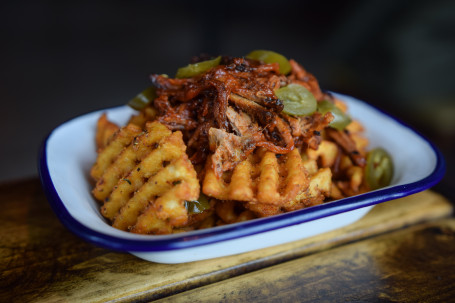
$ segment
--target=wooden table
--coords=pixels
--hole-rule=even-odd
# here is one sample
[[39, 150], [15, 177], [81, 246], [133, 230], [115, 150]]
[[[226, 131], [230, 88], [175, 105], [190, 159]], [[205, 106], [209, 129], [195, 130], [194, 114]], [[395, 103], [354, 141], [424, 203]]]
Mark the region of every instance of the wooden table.
[[429, 190], [415, 195], [377, 205], [365, 217], [353, 224], [332, 232], [288, 244], [234, 256], [190, 263], [170, 265], [147, 262], [128, 254], [110, 251], [85, 242], [72, 234], [60, 223], [48, 204], [37, 179], [0, 185], [0, 266], [1, 270], [0, 302], [102, 302], [106, 301], [125, 302], [137, 302], [154, 300], [176, 302], [230, 302], [234, 301], [249, 302], [350, 302], [354, 301], [371, 302], [455, 302], [455, 221], [452, 204], [440, 195]]

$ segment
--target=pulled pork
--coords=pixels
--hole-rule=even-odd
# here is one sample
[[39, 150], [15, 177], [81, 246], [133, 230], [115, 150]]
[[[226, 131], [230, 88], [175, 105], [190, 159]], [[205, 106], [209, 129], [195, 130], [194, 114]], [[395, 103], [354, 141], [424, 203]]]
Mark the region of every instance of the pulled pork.
[[288, 76], [280, 74], [278, 63], [262, 64], [258, 61], [241, 58], [222, 57], [221, 64], [195, 77], [182, 79], [175, 79], [156, 74], [150, 76], [152, 83], [157, 89], [157, 96], [153, 105], [158, 111], [157, 120], [173, 130], [182, 130], [188, 148], [187, 152], [193, 164], [203, 164], [209, 155], [214, 156], [212, 163], [218, 163], [214, 169], [218, 177], [245, 159], [258, 145], [277, 154], [285, 154], [300, 146], [316, 149], [321, 141], [321, 131], [334, 119], [331, 113], [321, 114], [317, 112], [310, 116], [300, 117], [292, 117], [282, 113], [284, 103], [275, 95], [274, 90], [292, 83], [297, 83], [304, 86], [311, 91], [317, 100], [331, 98], [321, 92], [317, 80], [294, 60], [290, 60], [292, 70]]

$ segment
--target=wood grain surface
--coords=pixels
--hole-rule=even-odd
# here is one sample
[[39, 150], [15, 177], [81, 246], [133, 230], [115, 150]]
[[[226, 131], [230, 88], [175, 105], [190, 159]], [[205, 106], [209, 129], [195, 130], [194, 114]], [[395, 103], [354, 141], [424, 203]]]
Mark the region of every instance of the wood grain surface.
[[[48, 204], [37, 179], [0, 185], [0, 271], [0, 302], [103, 302], [111, 300], [118, 302], [145, 301], [170, 298], [177, 300], [186, 298], [221, 301], [226, 297], [235, 300], [252, 299], [248, 294], [264, 299], [268, 288], [276, 297], [294, 299], [304, 291], [316, 290], [309, 298], [321, 298], [328, 301], [343, 293], [345, 298], [372, 298], [376, 300], [401, 299], [408, 294], [413, 298], [411, 291], [406, 291], [406, 281], [411, 283], [424, 281], [426, 275], [433, 283], [426, 283], [434, 289], [445, 290], [444, 285], [455, 287], [453, 282], [448, 284], [445, 277], [453, 277], [449, 271], [453, 271], [453, 259], [446, 257], [454, 251], [453, 219], [442, 219], [453, 215], [453, 206], [443, 197], [431, 191], [427, 191], [411, 196], [377, 205], [364, 218], [353, 224], [325, 234], [283, 245], [234, 256], [190, 263], [170, 265], [147, 262], [128, 254], [111, 251], [87, 243], [75, 236], [62, 226]], [[415, 280], [403, 277], [403, 272], [414, 272]], [[396, 257], [406, 253], [407, 263]], [[381, 265], [388, 263], [388, 267], [378, 267], [378, 259], [382, 260]], [[423, 252], [414, 254], [415, 247], [420, 248]], [[236, 287], [233, 295], [231, 289], [224, 284]], [[199, 290], [205, 293], [203, 297], [198, 297]]]
[[389, 234], [367, 239], [273, 266], [159, 300], [159, 302], [318, 302], [455, 302], [455, 218], [442, 221], [418, 225], [406, 230], [400, 230]]

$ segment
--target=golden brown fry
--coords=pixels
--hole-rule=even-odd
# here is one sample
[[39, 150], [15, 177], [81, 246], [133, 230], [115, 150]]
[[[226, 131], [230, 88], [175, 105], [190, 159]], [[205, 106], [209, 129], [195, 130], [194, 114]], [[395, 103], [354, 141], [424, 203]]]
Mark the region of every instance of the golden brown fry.
[[147, 122], [152, 121], [154, 120], [157, 115], [157, 111], [154, 107], [148, 106], [147, 106], [136, 115], [133, 115], [130, 119], [128, 123], [129, 124], [134, 124], [139, 126], [143, 128], [146, 124]]
[[338, 187], [333, 181], [332, 183], [331, 192], [329, 197], [334, 200], [341, 199], [345, 197], [344, 195]]
[[97, 128], [95, 138], [97, 151], [101, 151], [104, 147], [108, 145], [110, 138], [119, 130], [119, 126], [112, 122], [107, 119], [107, 117], [106, 113], [103, 113], [100, 117], [97, 122]]
[[303, 192], [298, 195], [295, 199], [283, 205], [284, 210], [290, 211], [310, 206], [321, 204], [325, 199], [325, 198], [330, 196], [331, 192], [332, 178], [332, 174], [330, 168], [320, 168], [317, 173], [311, 176], [308, 188]]
[[346, 175], [350, 180], [349, 184], [351, 189], [356, 192], [358, 192], [361, 184], [363, 180], [363, 175], [364, 171], [361, 167], [357, 166], [353, 166], [346, 170]]
[[178, 131], [173, 133], [165, 126], [158, 122], [147, 122], [144, 133], [137, 126], [130, 124], [126, 127], [121, 129], [118, 134], [104, 150], [99, 154], [96, 165], [104, 168], [102, 175], [98, 180], [94, 193], [95, 197], [105, 202], [100, 211], [118, 229], [131, 231], [137, 233], [167, 234], [173, 232], [173, 227], [184, 227], [188, 221], [188, 212], [185, 206], [185, 201], [197, 200], [200, 192], [200, 186], [194, 168], [185, 152], [186, 148], [182, 138], [182, 133]]
[[[132, 195], [142, 187], [146, 181], [157, 173], [163, 168], [163, 164], [183, 155], [185, 147], [181, 145], [179, 139], [181, 140], [181, 133], [175, 133], [166, 138], [159, 144], [158, 148], [152, 150], [130, 173], [120, 180], [103, 206], [101, 210], [103, 215], [111, 220], [113, 220], [120, 208], [122, 208]], [[166, 184], [161, 185], [166, 187]]]
[[333, 142], [325, 140], [322, 140], [317, 150], [316, 150], [309, 148], [307, 149], [306, 153], [309, 159], [315, 160], [319, 161], [321, 167], [331, 167], [335, 162], [338, 153], [338, 149], [337, 145]]
[[99, 153], [96, 161], [91, 170], [91, 175], [95, 181], [99, 180], [102, 176], [107, 167], [112, 163], [125, 147], [129, 145], [133, 141], [134, 137], [141, 133], [143, 131], [137, 125], [129, 124], [116, 132], [112, 138], [107, 146]]
[[245, 206], [255, 214], [260, 217], [267, 217], [283, 213], [283, 211], [280, 205], [269, 204], [267, 203], [247, 202]]
[[245, 221], [253, 219], [257, 217], [253, 212], [245, 208], [245, 204], [240, 202], [234, 201], [218, 201], [215, 210], [218, 217], [222, 220], [222, 224], [228, 224]]
[[216, 213], [218, 216], [223, 222], [224, 223], [228, 224], [236, 222], [237, 216], [237, 215], [235, 211], [236, 204], [238, 204], [238, 202], [230, 200], [226, 200], [228, 201], [219, 201], [216, 205], [215, 209]]
[[335, 182], [336, 185], [341, 191], [345, 196], [351, 196], [360, 194], [367, 191], [366, 185], [364, 183], [364, 171], [361, 167], [355, 166], [351, 166], [345, 169], [344, 174], [347, 180], [339, 180]]
[[262, 149], [257, 149], [254, 153], [235, 167], [230, 178], [227, 175], [227, 180], [217, 178], [210, 162], [207, 163], [205, 177], [203, 183], [203, 192], [207, 195], [222, 200], [232, 200], [273, 204], [279, 204], [291, 200], [308, 186], [308, 178], [300, 155], [297, 148], [285, 155], [280, 155], [278, 160], [276, 154]]
[[345, 102], [344, 102], [337, 98], [333, 97], [332, 96], [335, 106], [337, 107], [345, 113], [347, 112], [348, 108]]
[[303, 165], [309, 175], [310, 176], [311, 176], [317, 173], [318, 169], [317, 163], [316, 161], [311, 159], [308, 159], [303, 161]]
[[131, 144], [121, 152], [112, 164], [106, 168], [101, 178], [97, 181], [95, 189], [93, 191], [94, 196], [100, 201], [104, 201], [111, 193], [116, 184], [136, 167], [137, 163], [143, 160], [144, 157], [151, 151], [151, 147], [160, 142], [163, 138], [171, 135], [171, 131], [165, 126], [157, 122], [151, 122], [146, 125], [146, 131], [135, 138], [132, 144]]
[[[141, 196], [146, 192], [146, 196], [153, 197], [157, 196], [156, 200], [149, 201], [143, 208], [144, 204], [135, 199], [136, 194], [122, 209], [118, 217], [116, 217], [113, 226], [122, 229], [132, 226], [131, 231], [137, 233], [163, 233], [163, 225], [159, 221], [166, 223], [168, 228], [185, 226], [188, 221], [188, 213], [184, 205], [185, 201], [197, 200], [199, 196], [199, 183], [196, 177], [196, 173], [186, 155], [172, 162], [148, 181], [140, 190], [143, 191]], [[141, 213], [138, 218], [133, 208], [137, 205], [141, 208]], [[135, 216], [130, 216], [133, 212]]]
[[360, 133], [364, 131], [364, 128], [362, 124], [357, 120], [352, 120], [346, 127], [345, 129], [350, 133]]

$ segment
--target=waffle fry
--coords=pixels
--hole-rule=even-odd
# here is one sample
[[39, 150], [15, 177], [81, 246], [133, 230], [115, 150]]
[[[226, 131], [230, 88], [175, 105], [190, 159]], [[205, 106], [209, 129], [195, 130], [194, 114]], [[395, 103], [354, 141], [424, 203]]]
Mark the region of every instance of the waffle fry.
[[[133, 143], [123, 149], [110, 166], [105, 169], [102, 176], [97, 182], [93, 192], [94, 195], [97, 199], [102, 201], [108, 197], [117, 183], [136, 166], [137, 162], [140, 162], [150, 151], [150, 147], [160, 142], [163, 138], [171, 135], [171, 131], [165, 126], [156, 122], [151, 122], [146, 125], [146, 131], [134, 138]], [[112, 215], [108, 217], [112, 220]]]
[[207, 195], [222, 200], [230, 200], [256, 202], [270, 204], [279, 204], [294, 199], [296, 195], [307, 188], [308, 184], [308, 178], [300, 155], [297, 149], [296, 149], [285, 155], [278, 156], [262, 149], [259, 149], [249, 156], [247, 160], [240, 162], [233, 170], [230, 175], [225, 174], [222, 178], [216, 178], [215, 172], [212, 167], [210, 158], [207, 164], [205, 177], [203, 181], [203, 192]]
[[148, 121], [153, 121], [155, 118], [157, 114], [157, 110], [155, 108], [148, 106], [142, 110], [137, 114], [132, 116], [128, 122], [128, 124], [133, 124], [137, 125], [141, 127], [144, 127]]
[[[199, 196], [199, 184], [194, 169], [186, 156], [178, 159], [172, 162], [153, 177], [134, 195], [120, 211], [113, 224], [114, 227], [125, 230], [129, 229], [131, 232], [144, 234], [155, 233], [169, 233], [173, 227], [180, 227], [185, 226], [188, 221], [188, 213], [186, 208], [184, 202], [188, 200], [196, 200]], [[153, 202], [149, 204], [149, 200], [154, 197], [159, 197]]]
[[222, 220], [221, 224], [232, 224], [230, 223], [240, 222], [253, 219], [257, 217], [253, 212], [245, 208], [244, 203], [229, 200], [227, 201], [219, 201], [216, 205], [215, 210], [218, 217]]
[[329, 197], [331, 192], [332, 178], [332, 173], [330, 168], [320, 168], [315, 174], [311, 176], [308, 188], [303, 192], [296, 196], [295, 199], [282, 206], [286, 211], [290, 211], [306, 207], [320, 204], [324, 201], [326, 197]]
[[98, 151], [102, 150], [104, 147], [108, 145], [109, 141], [115, 133], [119, 130], [119, 126], [118, 126], [114, 123], [108, 120], [106, 115], [104, 112], [100, 117], [97, 122], [97, 129], [95, 137], [96, 145]]
[[263, 203], [248, 202], [245, 206], [250, 210], [260, 217], [264, 217], [276, 215], [285, 212], [292, 211], [306, 207], [321, 204], [326, 198], [330, 196], [332, 187], [332, 182], [331, 178], [332, 176], [330, 168], [321, 168], [314, 174], [310, 176], [309, 186], [291, 200], [285, 202], [278, 205]]
[[343, 174], [346, 178], [343, 180], [339, 180], [335, 182], [336, 186], [341, 193], [345, 196], [351, 196], [359, 194], [367, 191], [366, 186], [364, 183], [364, 171], [361, 167], [353, 165], [348, 165], [349, 161], [344, 161]]
[[[188, 220], [188, 213], [185, 207], [185, 201], [195, 200], [199, 197], [200, 187], [195, 171], [185, 152], [186, 148], [182, 138], [182, 133], [178, 131], [173, 133], [165, 126], [158, 122], [146, 123], [144, 132], [131, 139], [129, 144], [121, 149], [112, 149], [110, 158], [115, 158], [100, 177], [93, 192], [95, 197], [104, 202], [101, 211], [102, 215], [111, 221], [113, 226], [122, 230], [128, 230], [138, 233], [152, 233], [157, 234], [170, 233], [174, 227], [184, 226]], [[114, 150], [117, 151], [117, 156], [112, 155]], [[109, 144], [105, 150], [111, 149]], [[113, 140], [111, 144], [117, 142]]]
[[319, 162], [321, 167], [330, 167], [335, 163], [338, 152], [338, 148], [336, 144], [333, 142], [325, 140], [322, 140], [317, 150], [314, 150], [310, 148], [307, 149], [306, 153], [309, 159], [316, 160], [320, 161]]
[[103, 173], [119, 154], [126, 146], [130, 145], [135, 136], [136, 136], [142, 132], [141, 128], [137, 126], [132, 124], [128, 124], [127, 126], [123, 127], [112, 136], [108, 145], [103, 149], [99, 153], [96, 161], [91, 170], [91, 175], [93, 179], [97, 181], [102, 177]]

